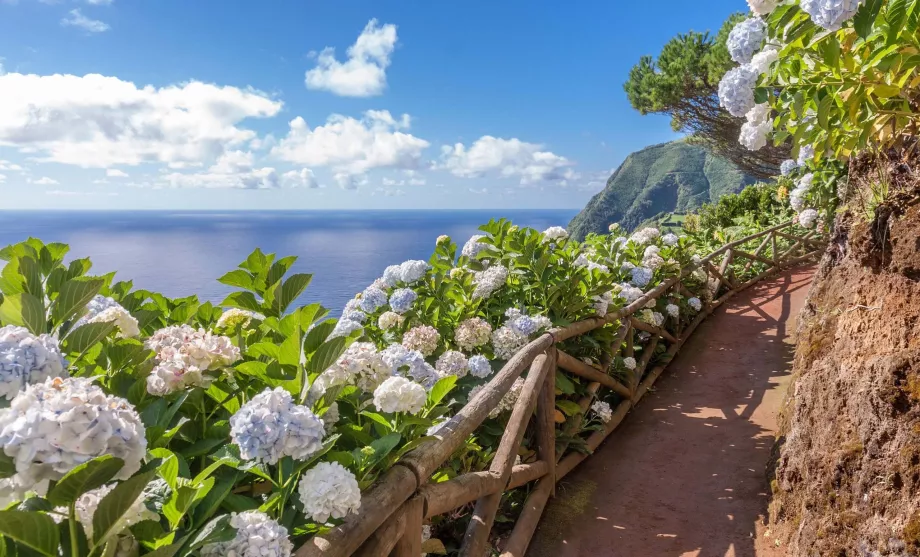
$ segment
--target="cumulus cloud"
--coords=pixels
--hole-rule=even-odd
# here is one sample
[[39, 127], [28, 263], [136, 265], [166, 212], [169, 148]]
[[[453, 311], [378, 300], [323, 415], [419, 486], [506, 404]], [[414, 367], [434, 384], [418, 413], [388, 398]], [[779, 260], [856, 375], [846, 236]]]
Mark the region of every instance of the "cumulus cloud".
[[342, 176], [360, 175], [376, 168], [404, 168], [409, 169], [417, 167], [423, 151], [429, 146], [428, 142], [403, 131], [410, 126], [410, 117], [404, 114], [398, 121], [387, 111], [367, 111], [361, 120], [340, 115], [331, 115], [324, 125], [311, 129], [301, 116], [290, 122], [289, 132], [271, 152], [275, 156], [285, 161], [310, 167], [329, 167]]
[[423, 186], [427, 184], [427, 180], [425, 178], [417, 177], [417, 174], [413, 173], [409, 179], [396, 179], [388, 177], [384, 177], [381, 182], [383, 186], [387, 187], [400, 186]]
[[35, 180], [31, 180], [30, 183], [37, 185], [56, 185], [60, 183], [58, 181], [49, 177], [42, 177]]
[[95, 74], [80, 76], [59, 74], [46, 76], [9, 73], [0, 76], [0, 146], [10, 146], [31, 154], [40, 160], [92, 168], [149, 163], [164, 163], [174, 168], [198, 166], [215, 159], [227, 150], [256, 138], [255, 132], [239, 127], [244, 119], [276, 116], [284, 104], [259, 91], [204, 83], [195, 81], [160, 88], [149, 86], [139, 87], [131, 82]]
[[106, 174], [107, 177], [120, 178], [126, 178], [130, 175], [121, 170], [117, 169], [107, 169]]
[[285, 187], [300, 187], [312, 189], [318, 188], [319, 185], [312, 170], [307, 168], [305, 168], [298, 171], [294, 170], [284, 173], [282, 177], [282, 185]]
[[340, 172], [334, 175], [334, 179], [340, 188], [346, 190], [356, 190], [362, 186], [367, 185], [368, 181], [365, 175], [358, 175]]
[[307, 89], [328, 91], [341, 96], [364, 97], [380, 95], [386, 87], [386, 69], [390, 64], [390, 59], [397, 41], [397, 30], [395, 25], [389, 24], [379, 26], [377, 20], [373, 19], [366, 26], [356, 41], [348, 50], [348, 59], [343, 63], [335, 58], [334, 48], [328, 46], [318, 54], [316, 67], [306, 72], [305, 81]]
[[0, 170], [13, 171], [23, 172], [24, 168], [21, 166], [5, 160], [0, 160]]
[[213, 188], [236, 189], [274, 189], [280, 186], [279, 178], [275, 169], [270, 167], [254, 168], [252, 153], [241, 151], [231, 151], [222, 155], [206, 172], [184, 173], [177, 172], [169, 173], [161, 177], [161, 184], [174, 188]]
[[104, 32], [110, 29], [109, 25], [102, 21], [89, 18], [83, 15], [80, 9], [78, 8], [70, 11], [67, 17], [63, 18], [60, 22], [62, 26], [71, 26], [79, 28], [89, 33], [99, 33]]
[[437, 167], [446, 169], [456, 176], [468, 178], [488, 176], [492, 174], [507, 178], [519, 178], [522, 185], [545, 181], [556, 181], [562, 183], [579, 177], [572, 168], [573, 163], [566, 158], [545, 150], [542, 145], [524, 142], [516, 138], [506, 139], [489, 136], [483, 136], [468, 147], [461, 143], [442, 147], [441, 164]]

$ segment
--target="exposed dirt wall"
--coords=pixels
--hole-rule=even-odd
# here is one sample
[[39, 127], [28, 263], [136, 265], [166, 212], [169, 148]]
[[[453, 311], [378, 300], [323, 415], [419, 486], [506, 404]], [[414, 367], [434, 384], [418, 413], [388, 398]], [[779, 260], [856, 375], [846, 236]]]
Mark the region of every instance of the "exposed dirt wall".
[[786, 408], [771, 507], [772, 528], [791, 556], [883, 556], [920, 555], [920, 207], [915, 186], [894, 191], [890, 202], [878, 208], [873, 223], [849, 214], [839, 218], [836, 235], [817, 275], [800, 318], [794, 370], [796, 377]]

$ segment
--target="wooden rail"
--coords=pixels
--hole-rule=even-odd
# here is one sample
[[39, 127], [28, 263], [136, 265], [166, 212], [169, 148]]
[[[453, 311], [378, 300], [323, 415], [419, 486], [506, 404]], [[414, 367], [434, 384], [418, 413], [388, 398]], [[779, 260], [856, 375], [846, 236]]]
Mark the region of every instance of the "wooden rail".
[[[486, 386], [437, 432], [436, 440], [424, 443], [406, 455], [363, 495], [360, 512], [347, 518], [341, 525], [311, 539], [297, 550], [296, 557], [418, 557], [421, 552], [421, 529], [425, 520], [473, 504], [460, 556], [481, 557], [489, 554], [489, 538], [503, 493], [535, 481], [511, 533], [501, 550], [501, 557], [523, 557], [556, 484], [589, 455], [584, 451], [568, 451], [568, 443], [556, 444], [555, 377], [560, 370], [588, 380], [587, 393], [579, 402], [580, 412], [562, 434], [568, 437], [577, 434], [584, 415], [601, 388], [610, 389], [620, 398], [609, 421], [583, 441], [592, 452], [620, 425], [627, 414], [644, 396], [700, 323], [733, 296], [768, 276], [815, 258], [824, 248], [813, 232], [798, 237], [792, 232], [793, 222], [788, 222], [726, 244], [701, 260], [699, 267], [687, 267], [628, 306], [605, 316], [590, 318], [541, 335], [516, 353]], [[526, 379], [489, 469], [465, 474], [434, 485], [428, 480], [479, 427], [526, 369]], [[679, 319], [670, 332], [666, 325], [653, 326], [634, 317], [651, 299], [692, 294], [682, 282], [692, 274], [703, 272], [703, 308], [684, 329]], [[558, 343], [615, 323], [620, 327], [600, 367], [586, 363], [558, 349]], [[520, 447], [531, 422], [536, 462], [514, 465]], [[637, 349], [642, 349], [635, 368], [625, 376], [610, 374], [615, 355], [632, 357]], [[655, 352], [661, 343], [669, 345], [662, 355]], [[635, 338], [640, 333], [649, 337], [641, 343]]]

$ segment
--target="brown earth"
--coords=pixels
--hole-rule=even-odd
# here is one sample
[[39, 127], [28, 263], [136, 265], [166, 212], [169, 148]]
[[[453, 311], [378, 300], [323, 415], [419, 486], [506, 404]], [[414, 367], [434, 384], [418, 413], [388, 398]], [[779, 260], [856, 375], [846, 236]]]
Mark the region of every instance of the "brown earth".
[[778, 412], [788, 383], [793, 351], [789, 338], [797, 314], [804, 304], [813, 269], [798, 269], [759, 284], [738, 295], [701, 325], [650, 393], [596, 453], [560, 484], [529, 549], [531, 557], [688, 556], [778, 557], [785, 554], [764, 526], [770, 490], [766, 470], [774, 446]]
[[[877, 208], [873, 222], [864, 222], [861, 216], [846, 215], [839, 220], [831, 252], [822, 262], [806, 307], [801, 314], [795, 363], [796, 383], [783, 428], [785, 438], [776, 472], [776, 494], [770, 513], [779, 536], [788, 542], [789, 556], [920, 556], [920, 281], [920, 207], [916, 206], [918, 179], [904, 180], [914, 167], [893, 159], [885, 162], [895, 189], [888, 202]], [[867, 172], [850, 176], [868, 182]]]

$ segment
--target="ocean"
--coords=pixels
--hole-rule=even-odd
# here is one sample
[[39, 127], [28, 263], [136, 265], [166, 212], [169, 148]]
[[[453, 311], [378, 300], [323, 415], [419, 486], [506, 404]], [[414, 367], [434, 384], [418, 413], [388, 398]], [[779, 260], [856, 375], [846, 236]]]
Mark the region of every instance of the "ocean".
[[72, 247], [68, 258], [91, 257], [94, 275], [117, 271], [116, 280], [133, 280], [134, 287], [156, 291], [173, 298], [195, 294], [203, 301], [220, 302], [233, 289], [217, 282], [217, 278], [238, 266], [255, 247], [280, 256], [295, 255], [299, 258], [291, 272], [313, 273], [313, 280], [297, 303], [320, 302], [336, 316], [347, 301], [381, 275], [386, 266], [410, 259], [429, 259], [438, 235], [449, 234], [460, 246], [491, 218], [507, 218], [521, 226], [542, 230], [550, 226], [566, 226], [578, 210], [521, 210], [427, 211], [257, 211], [221, 212], [166, 211], [74, 212], [0, 211], [0, 247], [34, 236], [45, 242], [65, 242]]

